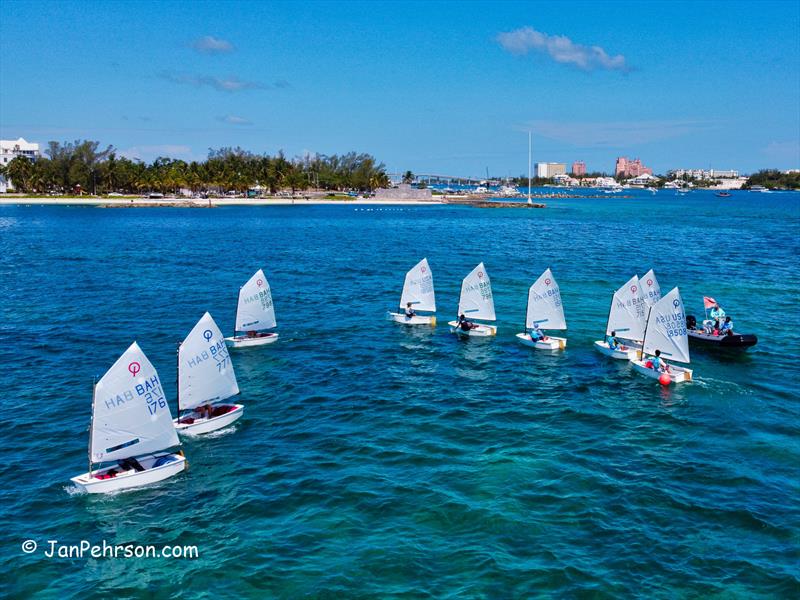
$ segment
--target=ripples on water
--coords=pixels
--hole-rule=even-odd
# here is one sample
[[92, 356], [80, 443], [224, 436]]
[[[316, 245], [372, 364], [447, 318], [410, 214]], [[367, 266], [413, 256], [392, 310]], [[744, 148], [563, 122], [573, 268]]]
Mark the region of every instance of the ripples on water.
[[[28, 596], [47, 588], [67, 597], [148, 596], [168, 588], [177, 596], [461, 597], [602, 596], [678, 597], [769, 597], [798, 595], [799, 454], [796, 379], [797, 321], [798, 196], [737, 194], [724, 201], [696, 191], [689, 197], [549, 201], [546, 211], [525, 211], [435, 207], [366, 210], [356, 207], [227, 208], [208, 211], [0, 207], [0, 324], [3, 396], [8, 422], [2, 435], [0, 530], [9, 541], [1, 561], [13, 595]], [[237, 287], [258, 267], [264, 267], [274, 292], [281, 340], [268, 347], [233, 354], [246, 413], [231, 432], [185, 442], [189, 473], [150, 488], [98, 498], [69, 493], [68, 479], [85, 468], [91, 384], [135, 338], [159, 370], [170, 398], [174, 398], [174, 350], [206, 309], [227, 333], [232, 324]], [[689, 312], [702, 312], [702, 294], [721, 299], [740, 327], [758, 333], [762, 342], [746, 356], [724, 359], [694, 351], [695, 383], [664, 389], [590, 349], [604, 327], [612, 288], [653, 265], [664, 290], [679, 284]], [[514, 342], [524, 311], [527, 286], [549, 265], [562, 288], [569, 325], [567, 351], [538, 354]], [[23, 539], [199, 545], [200, 560], [49, 560], [17, 550]], [[492, 278], [500, 329], [496, 339], [463, 341], [447, 333], [446, 320], [454, 316], [461, 278], [483, 259]], [[383, 314], [397, 303], [405, 271], [426, 255], [434, 272], [440, 326], [411, 330], [386, 321]]]

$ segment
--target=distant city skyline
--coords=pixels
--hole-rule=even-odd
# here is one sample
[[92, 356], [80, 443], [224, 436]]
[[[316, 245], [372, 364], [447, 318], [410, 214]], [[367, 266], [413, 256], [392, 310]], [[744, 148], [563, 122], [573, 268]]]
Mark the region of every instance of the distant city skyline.
[[532, 130], [534, 162], [584, 162], [588, 171], [614, 172], [617, 157], [638, 157], [657, 174], [673, 169], [731, 169], [748, 174], [763, 168], [796, 169], [800, 161], [800, 2], [614, 3], [363, 3], [147, 2], [43, 3], [24, 0], [5, 3], [0, 28], [0, 138], [39, 142], [90, 139], [114, 145], [122, 156], [150, 161], [161, 155], [188, 160], [204, 160], [210, 147], [239, 146], [254, 153], [285, 154], [368, 152], [386, 164], [387, 170], [467, 175], [517, 176], [527, 173], [527, 131]]

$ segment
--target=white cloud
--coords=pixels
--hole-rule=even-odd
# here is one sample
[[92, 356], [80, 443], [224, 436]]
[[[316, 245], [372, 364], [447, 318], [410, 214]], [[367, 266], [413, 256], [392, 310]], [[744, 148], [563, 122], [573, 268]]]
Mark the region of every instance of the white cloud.
[[235, 48], [229, 41], [211, 36], [204, 36], [194, 41], [191, 45], [196, 51], [207, 54], [213, 54], [228, 53], [232, 52]]
[[217, 121], [218, 120], [225, 123], [236, 125], [252, 125], [252, 121], [243, 117], [234, 115], [226, 115], [224, 116], [217, 117]]
[[164, 72], [159, 76], [171, 82], [198, 87], [210, 87], [219, 91], [231, 92], [235, 92], [253, 89], [260, 89], [266, 86], [257, 82], [242, 80], [235, 76], [230, 76], [222, 78], [205, 75], [177, 74], [175, 73]]
[[575, 43], [566, 36], [552, 36], [538, 31], [530, 27], [525, 27], [512, 31], [499, 33], [496, 40], [507, 51], [517, 55], [525, 55], [532, 51], [544, 53], [557, 62], [572, 65], [580, 69], [587, 71], [598, 69], [613, 70], [625, 72], [630, 70], [623, 55], [610, 55], [602, 48], [598, 46], [587, 46]]
[[521, 128], [525, 130], [531, 129], [536, 137], [540, 135], [547, 138], [584, 148], [595, 147], [621, 148], [678, 137], [702, 131], [710, 131], [715, 125], [712, 121], [686, 120], [621, 121], [617, 122], [533, 121]]

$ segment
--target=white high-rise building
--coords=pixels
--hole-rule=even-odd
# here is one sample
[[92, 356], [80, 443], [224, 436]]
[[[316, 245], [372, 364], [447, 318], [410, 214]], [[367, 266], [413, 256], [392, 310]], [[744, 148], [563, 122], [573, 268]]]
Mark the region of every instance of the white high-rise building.
[[536, 164], [536, 176], [540, 178], [551, 178], [560, 175], [566, 174], [566, 163], [547, 163], [541, 162]]

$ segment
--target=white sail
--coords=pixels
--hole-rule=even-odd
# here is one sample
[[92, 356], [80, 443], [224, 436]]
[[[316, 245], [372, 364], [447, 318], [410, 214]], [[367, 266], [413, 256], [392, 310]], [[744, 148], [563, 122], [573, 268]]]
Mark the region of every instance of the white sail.
[[648, 309], [638, 277], [634, 276], [614, 293], [606, 330], [607, 336], [614, 330], [618, 337], [630, 340], [639, 341], [643, 339]]
[[550, 329], [563, 330], [567, 329], [559, 287], [549, 267], [529, 289], [526, 319], [526, 329], [533, 328], [536, 323], [543, 329]]
[[463, 314], [469, 319], [496, 320], [490, 279], [482, 262], [462, 281], [461, 292], [458, 311], [459, 315]]
[[684, 305], [677, 286], [652, 306], [649, 312], [643, 345], [644, 352], [653, 355], [656, 350], [660, 350], [662, 358], [688, 363], [690, 362], [689, 350]]
[[240, 290], [237, 309], [235, 331], [255, 331], [273, 328], [277, 325], [270, 287], [262, 270], [260, 268]]
[[222, 334], [210, 314], [206, 312], [191, 331], [180, 346], [178, 354], [179, 367], [178, 390], [179, 406], [181, 410], [194, 408], [201, 405], [223, 400], [240, 393], [231, 360]]
[[661, 297], [661, 292], [659, 283], [654, 273], [653, 269], [650, 269], [643, 277], [639, 278], [640, 285], [645, 302], [649, 306], [654, 305]]
[[435, 298], [432, 274], [426, 258], [424, 258], [406, 274], [399, 306], [404, 309], [410, 301], [413, 309], [418, 310], [435, 312], [436, 308], [435, 303]]
[[179, 444], [169, 407], [157, 372], [135, 341], [95, 385], [92, 426], [90, 437], [90, 452], [92, 462], [112, 461], [159, 451]]

